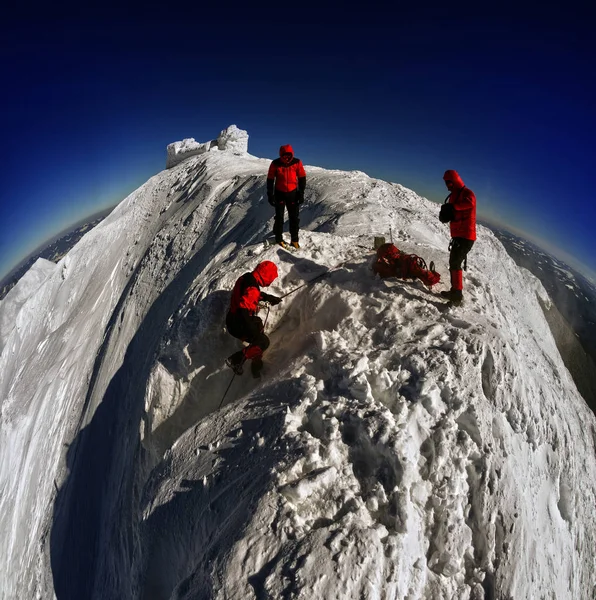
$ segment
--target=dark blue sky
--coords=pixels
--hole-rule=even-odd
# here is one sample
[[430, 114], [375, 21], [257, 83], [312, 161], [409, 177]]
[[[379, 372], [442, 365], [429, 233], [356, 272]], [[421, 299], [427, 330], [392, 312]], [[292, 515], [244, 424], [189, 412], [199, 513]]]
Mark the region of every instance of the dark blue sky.
[[206, 142], [232, 123], [249, 132], [249, 153], [273, 159], [280, 144], [289, 142], [306, 165], [363, 171], [372, 176], [398, 182], [431, 199], [442, 201], [447, 193], [441, 178], [445, 169], [456, 169], [478, 198], [479, 216], [501, 221], [561, 255], [562, 250], [596, 272], [594, 165], [596, 134], [596, 46], [586, 13], [489, 15], [445, 10], [420, 16], [412, 12], [347, 15], [303, 10], [300, 17], [275, 13], [278, 21], [251, 12], [227, 22], [223, 15], [194, 15], [175, 5], [152, 18], [149, 9], [141, 22], [122, 12], [117, 20], [70, 13], [31, 21], [22, 16], [3, 22], [1, 72], [3, 87], [1, 114], [3, 179], [0, 194], [0, 277], [43, 241], [78, 220], [120, 200], [165, 166], [166, 144], [187, 137]]

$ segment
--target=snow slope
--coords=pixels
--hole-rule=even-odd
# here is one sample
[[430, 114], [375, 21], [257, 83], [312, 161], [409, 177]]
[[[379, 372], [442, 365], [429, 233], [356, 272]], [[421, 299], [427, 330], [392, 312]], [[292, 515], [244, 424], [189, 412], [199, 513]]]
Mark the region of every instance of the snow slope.
[[[550, 301], [537, 278], [516, 267], [494, 235], [482, 226], [468, 262], [464, 306], [451, 309], [419, 283], [379, 279], [370, 271], [372, 236], [391, 234], [399, 248], [425, 257], [448, 281], [448, 229], [437, 220], [438, 207], [408, 189], [354, 172], [330, 171], [307, 165], [307, 199], [301, 211], [303, 250], [293, 253], [261, 244], [272, 228], [272, 211], [264, 196], [268, 160], [231, 152], [223, 146], [191, 157], [150, 179], [80, 241], [20, 307], [6, 298], [0, 306], [0, 324], [9, 316], [22, 326], [3, 331], [0, 359], [0, 598], [135, 598], [151, 600], [171, 598], [591, 598], [596, 590], [595, 558], [596, 420], [584, 404], [561, 360], [537, 300]], [[237, 277], [265, 259], [276, 261], [281, 275], [268, 290], [281, 295], [301, 287], [263, 315], [272, 341], [261, 382], [246, 375], [233, 380], [221, 409], [217, 408], [232, 377], [222, 360], [240, 345], [222, 329], [230, 291]]]
[[56, 269], [56, 264], [40, 257], [29, 269], [12, 289], [8, 293], [6, 297], [0, 302], [0, 351], [1, 351], [8, 336], [14, 327], [18, 327], [21, 325], [17, 321], [17, 316], [24, 304], [34, 295], [37, 290], [50, 274]]

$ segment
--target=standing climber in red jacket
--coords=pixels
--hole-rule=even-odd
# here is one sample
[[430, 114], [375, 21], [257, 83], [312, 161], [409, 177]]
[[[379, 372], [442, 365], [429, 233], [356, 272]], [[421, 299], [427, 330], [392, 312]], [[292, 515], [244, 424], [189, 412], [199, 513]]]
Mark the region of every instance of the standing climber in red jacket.
[[440, 221], [450, 223], [451, 242], [449, 248], [450, 252], [449, 267], [451, 278], [451, 289], [447, 291], [441, 291], [441, 295], [457, 305], [461, 304], [463, 297], [463, 275], [462, 266], [466, 261], [468, 253], [471, 249], [476, 239], [476, 199], [474, 193], [468, 188], [455, 170], [447, 170], [443, 178], [450, 193], [441, 209]]
[[281, 145], [279, 152], [280, 157], [272, 161], [267, 176], [267, 195], [269, 203], [275, 207], [275, 218], [273, 230], [276, 243], [284, 247], [283, 234], [283, 227], [285, 208], [287, 207], [291, 240], [291, 245], [299, 249], [299, 205], [303, 203], [306, 184], [306, 174], [301, 160], [295, 157], [292, 145]]
[[260, 288], [268, 286], [278, 277], [278, 271], [276, 265], [270, 261], [263, 261], [251, 272], [245, 273], [237, 280], [233, 289], [231, 301], [226, 320], [226, 326], [229, 333], [233, 336], [249, 343], [249, 345], [228, 357], [226, 362], [238, 375], [243, 373], [242, 365], [247, 359], [251, 361], [251, 370], [254, 377], [259, 377], [263, 365], [262, 360], [263, 353], [268, 347], [270, 343], [269, 338], [265, 335], [263, 322], [256, 314], [259, 308], [259, 302], [263, 301], [275, 305], [281, 302], [280, 298], [260, 291]]

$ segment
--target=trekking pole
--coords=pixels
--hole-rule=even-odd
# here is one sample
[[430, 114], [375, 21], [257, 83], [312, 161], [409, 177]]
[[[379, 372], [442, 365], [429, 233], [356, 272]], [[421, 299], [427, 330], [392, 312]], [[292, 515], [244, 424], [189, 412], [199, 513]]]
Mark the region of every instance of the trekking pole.
[[345, 261], [332, 268], [318, 275], [301, 285], [287, 293], [281, 296], [282, 299], [294, 293], [300, 289], [319, 279], [320, 279], [337, 269], [341, 267], [347, 261]]
[[308, 281], [280, 297], [282, 299], [292, 294], [313, 282], [318, 279], [321, 278], [329, 272], [326, 272]]
[[263, 325], [263, 329], [264, 331], [269, 315], [270, 311], [270, 307], [271, 306], [267, 305], [267, 314]]
[[230, 381], [230, 382], [227, 387], [222, 398], [218, 407], [218, 411], [220, 409], [227, 394], [236, 375], [236, 373], [234, 372]]

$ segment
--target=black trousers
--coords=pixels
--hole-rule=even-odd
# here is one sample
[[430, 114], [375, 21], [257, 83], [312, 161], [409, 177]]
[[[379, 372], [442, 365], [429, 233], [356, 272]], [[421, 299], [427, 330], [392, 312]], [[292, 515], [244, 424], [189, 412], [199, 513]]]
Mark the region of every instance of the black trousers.
[[449, 267], [449, 271], [461, 270], [465, 260], [475, 241], [457, 237], [452, 239], [450, 246]]
[[296, 196], [296, 191], [288, 192], [283, 192], [275, 191], [275, 218], [273, 230], [276, 242], [282, 241], [283, 227], [284, 222], [285, 210], [287, 208], [289, 220], [289, 229], [292, 242], [299, 242], [299, 205]]
[[257, 316], [252, 316], [247, 319], [236, 317], [228, 312], [226, 319], [226, 327], [229, 333], [234, 337], [247, 342], [251, 345], [258, 346], [263, 352], [270, 346], [270, 340], [264, 333], [264, 329], [262, 319]]

